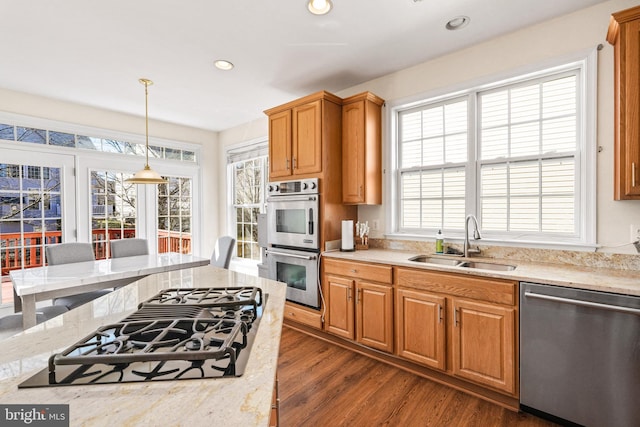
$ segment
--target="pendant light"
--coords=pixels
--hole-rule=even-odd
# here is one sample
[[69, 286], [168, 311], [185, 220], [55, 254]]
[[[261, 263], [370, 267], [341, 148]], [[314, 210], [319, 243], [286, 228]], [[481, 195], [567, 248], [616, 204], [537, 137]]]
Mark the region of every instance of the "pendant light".
[[139, 82], [145, 86], [145, 128], [146, 142], [145, 146], [146, 158], [146, 162], [144, 168], [138, 172], [131, 178], [125, 180], [125, 182], [137, 184], [160, 184], [167, 183], [167, 180], [163, 179], [160, 175], [149, 167], [149, 143], [148, 120], [148, 86], [154, 84], [151, 80], [144, 78], [140, 78]]

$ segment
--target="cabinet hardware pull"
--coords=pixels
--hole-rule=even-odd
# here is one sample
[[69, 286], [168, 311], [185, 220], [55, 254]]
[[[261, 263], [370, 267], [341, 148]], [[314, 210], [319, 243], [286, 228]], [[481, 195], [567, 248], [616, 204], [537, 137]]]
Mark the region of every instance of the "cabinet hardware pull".
[[361, 297], [361, 293], [362, 289], [358, 289], [356, 292], [356, 304], [359, 304]]
[[442, 305], [438, 304], [438, 323], [442, 323]]
[[636, 185], [636, 167], [635, 162], [632, 162], [632, 187], [635, 187]]
[[290, 161], [287, 157], [286, 160], [286, 169], [288, 170], [290, 169], [289, 165]]
[[352, 298], [351, 292], [351, 288], [349, 288], [348, 291], [348, 300], [350, 301]]
[[458, 326], [458, 313], [459, 315], [458, 311], [460, 311], [456, 308], [454, 311], [454, 326]]
[[297, 167], [297, 158], [293, 158], [293, 169], [296, 169]]
[[357, 269], [351, 269], [350, 272], [355, 273], [357, 273]]

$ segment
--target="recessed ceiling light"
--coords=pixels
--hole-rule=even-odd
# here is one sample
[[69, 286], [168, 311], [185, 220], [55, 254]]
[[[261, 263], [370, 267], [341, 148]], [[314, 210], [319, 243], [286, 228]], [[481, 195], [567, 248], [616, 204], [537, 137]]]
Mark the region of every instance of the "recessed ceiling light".
[[466, 26], [470, 22], [470, 18], [467, 16], [458, 16], [448, 21], [445, 27], [449, 30], [458, 30]]
[[309, 0], [308, 5], [308, 9], [312, 14], [317, 15], [323, 15], [328, 13], [332, 9], [332, 4], [330, 0]]
[[230, 62], [226, 60], [216, 60], [214, 63], [215, 67], [221, 70], [228, 71], [233, 69], [234, 67], [233, 63]]

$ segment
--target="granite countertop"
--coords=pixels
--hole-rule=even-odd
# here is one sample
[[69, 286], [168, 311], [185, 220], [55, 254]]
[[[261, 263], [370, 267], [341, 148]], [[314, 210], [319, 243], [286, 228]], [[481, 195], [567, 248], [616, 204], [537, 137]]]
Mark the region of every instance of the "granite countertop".
[[[199, 267], [150, 275], [69, 312], [33, 327], [20, 334], [2, 341], [2, 352], [0, 356], [0, 404], [69, 404], [70, 426], [227, 426], [231, 425], [268, 426], [271, 407], [271, 401], [276, 372], [286, 290], [286, 286], [282, 283], [208, 266]], [[213, 287], [218, 286], [256, 286], [262, 288], [268, 298], [243, 377], [159, 382], [53, 387], [18, 389], [18, 384], [47, 366], [49, 356], [64, 349], [106, 323], [118, 321], [136, 310], [138, 303], [157, 294], [160, 290], [172, 287]]]
[[[370, 249], [351, 252], [332, 251], [323, 253], [324, 257], [425, 269], [446, 272], [451, 272], [468, 275], [523, 281], [622, 294], [640, 296], [640, 271], [634, 270], [622, 270], [602, 268], [593, 268], [560, 264], [527, 262], [477, 257], [466, 258], [452, 257], [456, 259], [515, 265], [517, 269], [510, 271], [497, 271], [429, 264], [408, 260], [420, 253], [380, 249]], [[425, 255], [447, 258], [452, 256], [430, 254]]]

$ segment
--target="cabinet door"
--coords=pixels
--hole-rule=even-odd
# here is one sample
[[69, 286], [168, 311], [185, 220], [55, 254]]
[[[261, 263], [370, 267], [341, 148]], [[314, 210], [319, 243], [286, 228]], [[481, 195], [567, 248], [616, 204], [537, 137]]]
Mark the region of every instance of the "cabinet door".
[[269, 116], [269, 175], [270, 179], [281, 177], [285, 177], [291, 175], [291, 161], [292, 157], [291, 150], [291, 110], [286, 110]]
[[453, 359], [453, 374], [513, 394], [515, 389], [515, 309], [491, 304], [479, 303], [454, 298], [453, 303], [454, 310], [453, 341], [452, 345]]
[[617, 121], [620, 141], [619, 159], [616, 159], [619, 170], [616, 182], [620, 178], [620, 199], [640, 199], [640, 67], [640, 20], [635, 20], [621, 25], [620, 46], [622, 59], [620, 65], [620, 79], [619, 87], [620, 117]]
[[349, 279], [332, 276], [327, 276], [328, 308], [326, 327], [327, 331], [352, 340], [355, 338], [354, 329], [354, 281]]
[[318, 173], [322, 171], [322, 163], [321, 159], [322, 153], [322, 101], [319, 100], [299, 106], [293, 108], [293, 139], [292, 143], [293, 165], [293, 174], [301, 174]]
[[357, 293], [356, 298], [357, 315], [356, 326], [356, 340], [366, 346], [389, 352], [393, 352], [393, 295], [392, 288], [389, 286], [357, 281], [356, 286]]
[[437, 295], [405, 289], [396, 289], [396, 325], [397, 355], [421, 364], [442, 370], [446, 369], [445, 347], [446, 343], [445, 314], [445, 298]]
[[364, 196], [365, 174], [365, 101], [363, 100], [343, 106], [342, 114], [343, 126], [343, 153], [343, 186], [342, 191], [344, 203], [363, 203], [365, 200]]

